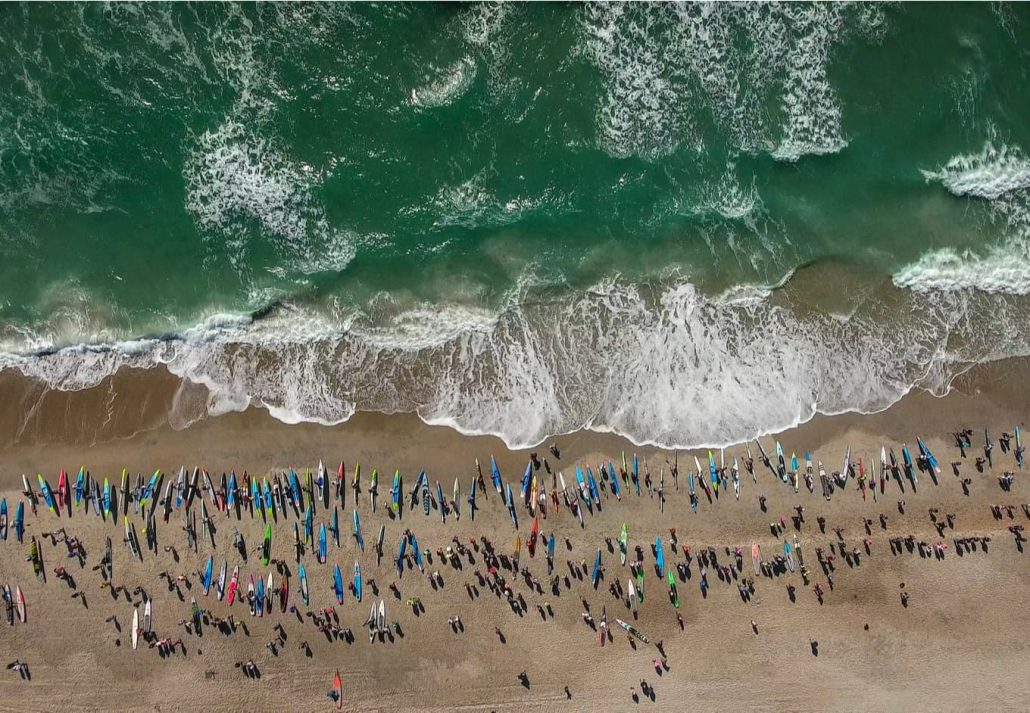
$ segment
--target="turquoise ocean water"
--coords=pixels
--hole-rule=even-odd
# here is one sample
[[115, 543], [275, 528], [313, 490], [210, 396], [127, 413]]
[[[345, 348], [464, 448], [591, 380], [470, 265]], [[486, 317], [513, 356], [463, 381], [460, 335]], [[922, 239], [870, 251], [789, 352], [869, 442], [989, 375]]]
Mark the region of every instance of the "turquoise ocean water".
[[160, 366], [210, 388], [212, 414], [259, 404], [286, 421], [340, 422], [357, 410], [414, 411], [427, 420], [525, 445], [580, 427], [619, 431], [637, 441], [674, 445], [718, 444], [789, 426], [816, 413], [883, 409], [914, 386], [941, 391], [968, 366], [1030, 351], [1030, 7], [997, 3], [974, 5], [114, 5], [3, 5], [0, 18], [0, 368], [16, 369], [63, 389], [87, 388], [123, 366]]

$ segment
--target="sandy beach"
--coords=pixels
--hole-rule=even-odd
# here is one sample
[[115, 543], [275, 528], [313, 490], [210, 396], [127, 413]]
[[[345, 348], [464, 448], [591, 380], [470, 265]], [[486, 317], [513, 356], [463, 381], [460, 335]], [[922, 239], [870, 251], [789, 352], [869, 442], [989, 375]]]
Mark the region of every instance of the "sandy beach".
[[[993, 469], [976, 470], [986, 426], [995, 438], [1026, 420], [1023, 395], [1015, 386], [1021, 365], [970, 377], [945, 399], [916, 392], [880, 415], [822, 417], [777, 436], [787, 454], [809, 450], [829, 471], [840, 470], [846, 448], [873, 473], [882, 442], [896, 450], [922, 436], [942, 464], [937, 486], [921, 473], [916, 490], [889, 481], [883, 494], [863, 498], [853, 479], [826, 502], [819, 488], [795, 492], [755, 461], [756, 485], [741, 466], [741, 499], [726, 490], [710, 503], [700, 488], [697, 514], [690, 510], [686, 481], [695, 454], [639, 448], [615, 436], [585, 432], [559, 437], [560, 461], [543, 446], [534, 450], [573, 486], [575, 465], [596, 465], [637, 453], [656, 483], [664, 468], [666, 503], [662, 513], [657, 496], [624, 487], [619, 501], [608, 490], [582, 527], [565, 506], [539, 520], [542, 535], [556, 533], [558, 594], [551, 592], [542, 548], [520, 560], [542, 584], [543, 594], [507, 570], [502, 573], [527, 606], [521, 615], [476, 577], [487, 574], [481, 549], [456, 568], [433, 559], [426, 571], [439, 571], [444, 585], [436, 589], [412, 567], [398, 579], [394, 561], [401, 532], [410, 527], [425, 551], [488, 538], [499, 554], [512, 555], [516, 534], [486, 466], [492, 453], [516, 493], [529, 453], [507, 451], [499, 440], [425, 425], [414, 416], [362, 414], [337, 427], [281, 424], [259, 409], [200, 420], [179, 431], [170, 426], [196, 391], [156, 372], [121, 373], [116, 382], [76, 393], [48, 392], [22, 378], [3, 374], [1, 484], [13, 517], [22, 474], [42, 473], [54, 489], [61, 467], [73, 476], [80, 465], [116, 483], [120, 472], [207, 468], [217, 484], [223, 471], [266, 473], [346, 462], [347, 480], [360, 462], [363, 488], [357, 506], [367, 547], [362, 554], [349, 534], [354, 495], [348, 486], [339, 549], [330, 541], [327, 565], [318, 564], [309, 547], [304, 557], [312, 592], [309, 608], [290, 592], [301, 611], [259, 618], [202, 592], [197, 574], [212, 549], [204, 536], [196, 554], [188, 549], [179, 511], [164, 525], [158, 508], [158, 550], [135, 562], [122, 540], [122, 526], [76, 508], [59, 518], [44, 508], [26, 518], [26, 538], [40, 538], [48, 581], [36, 580], [13, 533], [0, 546], [0, 581], [21, 586], [28, 603], [28, 623], [4, 626], [5, 660], [29, 663], [30, 681], [9, 670], [0, 679], [0, 701], [17, 710], [184, 710], [202, 706], [218, 710], [330, 710], [326, 694], [339, 668], [347, 710], [775, 710], [1024, 710], [1028, 668], [1021, 634], [1030, 618], [1023, 604], [1030, 572], [1008, 526], [1025, 524], [1026, 485], [1018, 471], [1011, 492], [1002, 492], [997, 477], [1016, 463], [995, 444]], [[164, 657], [144, 643], [134, 652], [128, 642], [134, 603], [101, 587], [98, 564], [105, 534], [114, 540], [114, 583], [151, 596], [156, 638], [183, 639], [175, 653]], [[399, 520], [386, 516], [393, 470], [404, 475], [404, 501], [420, 469], [441, 482], [448, 501], [455, 476], [461, 482], [460, 520], [405, 508]], [[630, 551], [644, 549], [646, 597], [634, 622], [625, 601], [609, 592], [609, 583], [632, 576], [618, 558], [617, 539], [622, 522], [628, 523]], [[756, 577], [748, 556], [753, 541], [770, 558], [797, 534], [812, 578], [807, 587], [798, 572]], [[236, 528], [253, 548], [265, 528], [261, 518], [215, 512], [215, 564], [240, 562], [231, 542]], [[683, 560], [682, 545], [691, 547], [690, 577], [677, 580], [680, 608], [674, 608], [655, 573], [651, 544], [659, 535], [667, 544], [671, 527], [678, 533], [677, 552], [666, 545], [667, 565]], [[697, 553], [709, 546], [725, 567], [735, 546], [745, 551], [740, 577], [754, 578], [753, 594], [745, 602], [734, 579], [723, 582], [709, 566], [707, 595], [702, 595]], [[836, 558], [832, 591], [814, 552], [829, 552], [839, 527], [848, 550], [865, 547], [864, 518], [872, 520], [869, 551], [851, 566]], [[363, 625], [370, 602], [381, 597], [403, 634], [369, 644]], [[367, 583], [361, 604], [350, 591], [338, 606], [332, 591], [332, 565], [338, 562], [347, 582], [357, 560]], [[201, 636], [185, 632], [192, 596], [208, 614], [238, 622], [232, 635], [204, 625]], [[322, 635], [305, 614], [333, 605], [354, 643]], [[272, 556], [295, 568], [291, 515], [274, 525]], [[88, 549], [83, 568], [42, 535], [62, 528]], [[943, 560], [906, 549], [894, 555], [889, 539], [910, 536], [929, 545], [949, 543]], [[478, 457], [487, 481], [473, 522], [465, 499]], [[586, 605], [597, 622], [605, 606], [612, 638], [603, 648], [581, 615]], [[960, 458], [951, 433], [967, 426], [975, 430], [969, 458]], [[157, 577], [163, 571], [190, 577], [181, 598]], [[380, 470], [378, 510], [371, 512], [366, 479], [374, 467]], [[991, 537], [989, 545], [957, 555], [956, 538]], [[614, 618], [630, 620], [653, 644], [631, 642]], [[600, 546], [605, 573], [595, 591], [588, 572]], [[371, 542], [385, 522], [384, 557], [378, 567]], [[287, 636], [276, 657], [266, 647], [279, 623]], [[252, 554], [241, 578], [270, 572]], [[261, 677], [249, 679], [233, 663], [253, 660]], [[656, 641], [663, 641], [667, 670], [655, 673]], [[526, 540], [533, 517], [519, 507], [520, 535]], [[954, 522], [938, 535], [928, 509]], [[994, 518], [990, 505], [1014, 505], [1013, 517]], [[727, 464], [745, 456], [742, 445], [725, 449]], [[58, 564], [67, 567], [75, 588], [52, 574]], [[405, 603], [416, 596], [426, 608], [418, 616]], [[447, 620], [457, 614], [465, 630], [455, 634]], [[781, 536], [769, 528], [783, 517], [787, 527]], [[641, 694], [641, 680], [653, 687], [654, 700]], [[678, 458], [678, 490], [670, 472]], [[329, 515], [319, 508], [314, 528]], [[791, 522], [802, 505], [804, 522]], [[162, 548], [174, 546], [180, 562]], [[972, 480], [965, 496], [960, 479]]]

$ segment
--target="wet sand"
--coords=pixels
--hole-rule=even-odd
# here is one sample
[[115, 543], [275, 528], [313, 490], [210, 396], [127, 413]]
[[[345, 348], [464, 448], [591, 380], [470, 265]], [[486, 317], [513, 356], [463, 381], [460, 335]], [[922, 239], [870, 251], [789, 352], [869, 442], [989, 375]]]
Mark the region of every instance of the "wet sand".
[[[881, 448], [924, 437], [943, 466], [938, 485], [921, 475], [916, 493], [892, 481], [878, 500], [863, 500], [853, 480], [827, 503], [817, 491], [795, 493], [756, 462], [757, 485], [742, 471], [739, 502], [728, 492], [690, 512], [685, 479], [695, 453], [679, 453], [680, 480], [676, 491], [667, 464], [673, 453], [636, 447], [615, 436], [585, 432], [559, 437], [561, 461], [538, 449], [572, 486], [574, 466], [621, 460], [623, 449], [646, 458], [655, 480], [665, 467], [666, 511], [649, 494], [602, 498], [602, 510], [579, 523], [566, 508], [540, 520], [541, 533], [557, 535], [555, 571], [563, 576], [558, 596], [548, 590], [543, 550], [521, 560], [544, 585], [544, 595], [506, 573], [529, 607], [522, 617], [483, 585], [474, 601], [463, 586], [484, 570], [482, 552], [459, 570], [434, 562], [446, 584], [438, 591], [410, 568], [398, 580], [393, 562], [401, 532], [410, 527], [425, 550], [446, 547], [452, 538], [488, 537], [500, 553], [512, 553], [515, 533], [498, 495], [489, 487], [473, 523], [464, 500], [477, 457], [486, 465], [492, 452], [516, 492], [528, 452], [510, 452], [494, 437], [464, 437], [448, 429], [427, 426], [413, 416], [361, 414], [341, 426], [284, 425], [258, 409], [190, 422], [202, 413], [203, 391], [156, 372], [124, 372], [97, 388], [72, 394], [49, 392], [12, 374], [0, 374], [0, 485], [13, 515], [22, 473], [42, 472], [55, 488], [59, 467], [74, 472], [82, 463], [98, 476], [202, 464], [214, 477], [231, 468], [258, 473], [346, 462], [348, 478], [359, 461], [365, 489], [373, 466], [381, 471], [378, 512], [372, 513], [366, 492], [358, 503], [367, 551], [359, 553], [349, 533], [353, 491], [341, 516], [341, 549], [330, 543], [327, 566], [305, 554], [313, 611], [332, 605], [332, 563], [348, 578], [358, 559], [367, 583], [360, 605], [349, 592], [337, 612], [356, 637], [353, 644], [325, 639], [306, 617], [251, 618], [245, 608], [203, 596], [196, 579], [182, 601], [157, 578], [157, 572], [191, 573], [201, 568], [211, 548], [203, 541], [197, 555], [187, 549], [179, 514], [158, 526], [158, 552], [134, 563], [117, 527], [79, 509], [59, 519], [44, 509], [27, 519], [26, 538], [63, 527], [88, 547], [86, 567], [62, 560], [86, 598], [88, 609], [53, 572], [65, 549], [43, 544], [48, 581], [38, 582], [12, 534], [0, 547], [0, 580], [20, 585], [28, 598], [29, 622], [2, 628], [6, 663], [17, 658], [30, 664], [31, 682], [0, 670], [0, 700], [19, 710], [182, 710], [204, 705], [217, 710], [330, 710], [325, 694], [338, 667], [344, 680], [345, 710], [719, 710], [1024, 710], [1030, 686], [1023, 633], [1030, 621], [1025, 605], [1030, 569], [1007, 527], [1028, 521], [1019, 506], [1030, 499], [1021, 473], [1009, 494], [1001, 491], [996, 477], [1016, 464], [995, 445], [995, 468], [979, 474], [973, 464], [986, 425], [997, 435], [1028, 419], [1020, 363], [961, 379], [958, 391], [942, 399], [916, 392], [881, 414], [820, 417], [778, 436], [787, 454], [809, 450], [830, 471], [839, 470], [847, 445], [870, 466]], [[744, 547], [744, 575], [755, 579], [755, 594], [748, 603], [710, 568], [708, 597], [700, 592], [697, 558], [678, 588], [685, 627], [680, 631], [665, 585], [654, 573], [650, 543], [673, 527], [694, 552], [710, 544], [726, 565], [725, 547]], [[669, 671], [654, 673], [655, 646], [631, 645], [614, 620], [632, 618], [626, 606], [608, 592], [609, 581], [630, 577], [603, 539], [616, 540], [623, 521], [629, 524], [630, 545], [645, 549], [647, 595], [635, 625], [653, 641], [664, 640]], [[115, 584], [143, 588], [153, 597], [156, 636], [184, 639], [186, 650], [164, 660], [154, 648], [128, 646], [132, 604], [99, 588], [98, 563], [105, 534], [113, 537]], [[813, 580], [828, 590], [822, 605], [798, 573], [755, 577], [747, 554], [754, 540], [768, 557], [782, 550], [769, 523], [790, 517], [796, 504], [806, 508], [798, 533]], [[399, 522], [386, 516], [391, 474], [400, 468], [406, 495], [421, 468], [440, 481], [449, 500], [455, 476], [461, 483], [461, 520], [405, 510]], [[832, 592], [814, 557], [816, 546], [827, 550], [839, 526], [849, 547], [861, 547], [865, 517], [873, 519], [871, 554], [852, 567], [837, 559]], [[372, 598], [368, 579], [374, 579], [404, 637], [370, 644], [362, 625]], [[254, 546], [264, 528], [261, 519], [218, 514], [215, 559], [229, 558], [234, 527]], [[232, 613], [242, 625], [229, 637], [207, 625], [201, 638], [184, 634], [191, 596], [217, 617]], [[972, 482], [967, 496], [949, 466], [960, 458], [949, 433], [967, 425], [976, 430], [973, 451], [959, 468]], [[888, 539], [910, 535], [929, 543], [950, 542], [944, 560], [907, 552], [892, 556]], [[591, 562], [599, 546], [607, 573], [598, 590], [572, 575], [569, 563]], [[606, 605], [613, 639], [603, 648], [581, 617], [585, 599], [596, 619]], [[272, 556], [292, 561], [292, 517], [275, 525]], [[956, 556], [954, 537], [991, 536], [990, 548]], [[939, 537], [928, 515], [930, 506], [955, 516], [955, 527]], [[264, 647], [280, 621], [289, 639], [277, 658]], [[381, 523], [387, 523], [383, 563], [377, 567], [371, 544]], [[259, 666], [260, 680], [246, 679], [232, 663], [251, 659]], [[642, 678], [654, 686], [656, 700], [629, 698]], [[1014, 519], [994, 520], [990, 504], [1014, 504]], [[407, 597], [420, 597], [427, 611], [417, 618], [404, 603]], [[269, 573], [252, 555], [243, 575]], [[466, 632], [453, 634], [446, 619], [459, 614]], [[726, 449], [727, 462], [743, 456], [743, 445]], [[536, 605], [547, 602], [555, 615], [541, 618]], [[533, 519], [520, 510], [523, 539]], [[121, 635], [104, 620], [114, 614], [122, 625]], [[797, 586], [796, 603], [787, 598], [786, 584]], [[298, 648], [303, 639], [311, 643], [311, 658]], [[386, 587], [393, 581], [400, 587], [399, 601]], [[767, 497], [768, 513], [758, 507], [758, 495]], [[175, 545], [182, 562], [162, 550]], [[901, 604], [900, 582], [911, 599]], [[665, 545], [669, 567], [677, 559]]]

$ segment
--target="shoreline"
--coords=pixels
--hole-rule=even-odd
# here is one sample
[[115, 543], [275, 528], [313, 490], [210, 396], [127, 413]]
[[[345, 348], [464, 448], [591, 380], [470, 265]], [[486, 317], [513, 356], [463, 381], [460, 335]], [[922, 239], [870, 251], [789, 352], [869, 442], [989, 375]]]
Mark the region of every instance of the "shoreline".
[[[207, 387], [180, 379], [161, 368], [142, 369], [125, 367], [92, 388], [62, 392], [12, 370], [0, 371], [0, 466], [10, 463], [13, 453], [27, 463], [33, 449], [46, 446], [47, 450], [85, 448], [104, 452], [112, 443], [160, 437], [177, 441], [188, 447], [195, 439], [203, 444], [209, 432], [235, 436], [245, 430], [258, 429], [264, 432], [292, 431], [304, 443], [314, 443], [319, 438], [366, 438], [372, 433], [397, 431], [417, 443], [468, 441], [494, 453], [528, 454], [532, 451], [545, 451], [548, 443], [555, 441], [590, 444], [587, 448], [623, 450], [631, 449], [643, 453], [704, 453], [709, 447], [671, 449], [651, 444], [638, 444], [615, 432], [585, 429], [549, 437], [535, 447], [511, 449], [495, 434], [468, 434], [451, 425], [429, 424], [414, 412], [387, 413], [359, 411], [342, 424], [326, 425], [311, 422], [289, 423], [276, 419], [265, 407], [257, 406], [212, 416], [207, 413]], [[1012, 358], [974, 367], [954, 378], [948, 393], [940, 397], [916, 386], [888, 408], [872, 413], [816, 414], [797, 425], [760, 436], [764, 439], [782, 438], [795, 433], [798, 447], [816, 450], [820, 444], [846, 430], [855, 429], [900, 440], [916, 413], [924, 423], [938, 412], [968, 414], [971, 421], [1006, 418], [1020, 423], [1021, 405], [1030, 400], [1030, 358]], [[937, 418], [922, 428], [928, 432], [949, 427]], [[316, 451], [310, 449], [298, 455], [317, 460]], [[726, 445], [727, 450], [743, 446], [743, 442]]]
[[[383, 523], [387, 534], [383, 563], [345, 536], [325, 567], [306, 554], [314, 611], [332, 604], [357, 639], [350, 644], [320, 636], [306, 615], [253, 618], [236, 605], [237, 633], [186, 634], [174, 622], [188, 618], [190, 597], [218, 617], [231, 610], [193, 585], [181, 601], [156, 578], [160, 570], [189, 574], [202, 568], [209, 549], [232, 568], [231, 532], [238, 528], [251, 543], [261, 540], [262, 520], [217, 514], [217, 546], [189, 552], [177, 521], [157, 525], [159, 542], [177, 547], [181, 563], [159, 549], [136, 564], [116, 537], [116, 584], [144, 588], [154, 598], [157, 635], [183, 638], [185, 651], [162, 659], [153, 648], [134, 651], [103, 619], [116, 615], [124, 627], [133, 605], [101, 591], [94, 566], [104, 537], [121, 531], [91, 515], [58, 520], [44, 509], [28, 520], [27, 537], [63, 526], [90, 547], [85, 568], [68, 565], [90, 604], [85, 609], [52, 574], [46, 584], [33, 580], [22, 544], [0, 542], [0, 580], [20, 584], [29, 600], [30, 622], [10, 630], [9, 656], [31, 663], [32, 682], [0, 676], [0, 695], [43, 707], [82, 709], [102, 695], [117, 710], [176, 710], [194, 707], [329, 710], [324, 695], [336, 667], [342, 671], [346, 709], [364, 710], [678, 710], [683, 699], [709, 710], [820, 710], [850, 708], [932, 710], [1021, 709], [1030, 691], [1022, 642], [1009, 636], [1030, 624], [1022, 603], [1030, 578], [1007, 527], [1026, 521], [1017, 504], [1030, 501], [1030, 489], [1020, 473], [1010, 493], [1000, 490], [995, 478], [1012, 458], [1000, 455], [996, 469], [979, 475], [971, 464], [981, 433], [961, 474], [972, 479], [971, 495], [964, 495], [948, 464], [959, 459], [949, 434], [963, 426], [989, 426], [997, 434], [1027, 420], [1030, 411], [1009, 405], [1019, 403], [1020, 364], [1011, 368], [970, 375], [943, 399], [917, 392], [878, 415], [821, 416], [778, 436], [787, 454], [808, 448], [832, 473], [850, 444], [854, 458], [873, 459], [883, 441], [896, 447], [922, 434], [942, 464], [937, 487], [921, 475], [918, 489], [901, 494], [893, 480], [879, 499], [862, 499], [853, 481], [828, 502], [802, 487], [797, 495], [756, 463], [757, 485], [741, 469], [741, 500], [727, 493], [690, 510], [684, 479], [695, 452], [679, 452], [679, 489], [670, 478], [667, 450], [634, 447], [618, 436], [585, 432], [557, 438], [561, 459], [535, 448], [573, 483], [573, 464], [591, 465], [635, 451], [650, 464], [654, 479], [664, 466], [667, 503], [662, 513], [653, 496], [611, 498], [581, 526], [566, 507], [539, 522], [560, 541], [555, 563], [561, 590], [536, 592], [520, 578], [504, 572], [529, 608], [521, 617], [475, 577], [486, 570], [481, 552], [460, 568], [434, 563], [446, 585], [432, 588], [414, 569], [397, 578], [391, 559], [402, 530], [410, 527], [431, 552], [473, 536], [510, 555], [515, 532], [489, 481], [489, 454], [495, 454], [506, 482], [516, 489], [529, 451], [510, 451], [494, 436], [467, 437], [409, 414], [359, 414], [341, 426], [287, 425], [256, 409], [201, 420], [178, 432], [161, 419], [170, 403], [196, 397], [147, 373], [125, 373], [116, 388], [45, 396], [23, 391], [36, 406], [17, 443], [0, 450], [0, 489], [11, 504], [19, 500], [20, 474], [42, 472], [54, 486], [57, 469], [86, 465], [98, 478], [128, 470], [176, 472], [181, 463], [240, 473], [312, 467], [323, 457], [331, 473], [345, 459], [348, 476], [360, 461], [364, 482], [373, 467], [381, 469], [379, 509], [373, 514], [364, 491], [357, 504], [367, 541]], [[708, 594], [701, 595], [696, 556], [678, 586], [682, 607], [674, 610], [652, 573], [636, 627], [665, 647], [669, 670], [658, 676], [650, 662], [660, 655], [652, 645], [631, 647], [613, 619], [631, 619], [627, 607], [606, 590], [630, 575], [603, 541], [616, 539], [623, 521], [649, 564], [654, 537], [666, 539], [672, 526], [695, 553], [709, 546], [727, 563], [723, 549], [759, 543], [768, 558], [796, 531], [804, 544], [806, 563], [827, 594], [821, 604], [796, 572], [755, 577], [755, 593], [745, 602], [733, 580], [721, 581], [710, 569]], [[422, 468], [447, 487], [456, 476], [462, 484], [462, 519], [425, 517], [417, 507], [397, 520], [383, 516], [392, 470], [401, 469], [405, 496]], [[336, 606], [328, 568], [335, 562], [346, 572], [358, 560], [405, 633], [391, 643], [366, 643], [361, 623], [368, 607], [349, 596]], [[831, 549], [838, 526], [852, 547], [862, 544], [861, 519], [887, 515], [886, 528], [872, 527], [870, 553], [854, 567], [837, 562], [832, 591], [814, 559], [815, 548]], [[937, 559], [888, 550], [888, 539], [908, 536], [931, 543], [962, 537], [992, 537], [991, 549]], [[478, 456], [488, 484], [473, 522], [463, 499]], [[595, 616], [606, 606], [613, 639], [603, 648], [581, 618], [582, 600]], [[577, 569], [601, 547], [607, 572], [598, 590]], [[955, 530], [938, 535], [926, 515], [930, 506], [956, 516]], [[292, 516], [275, 525], [276, 556], [288, 558]], [[769, 526], [804, 505], [806, 520], [776, 536]], [[656, 700], [634, 703], [627, 693], [644, 678], [655, 688]], [[276, 657], [263, 648], [281, 622], [289, 639]], [[263, 674], [259, 680], [244, 679], [232, 662], [254, 660]], [[998, 502], [1016, 506], [1014, 519], [995, 520], [987, 506]], [[544, 585], [547, 574], [539, 551], [524, 563]], [[50, 568], [61, 561], [62, 546], [45, 541]], [[419, 596], [428, 611], [417, 617], [403, 604]], [[116, 439], [116, 430], [137, 422], [152, 426]], [[88, 419], [91, 399], [106, 417], [100, 424]], [[44, 442], [49, 433], [96, 442]], [[460, 614], [466, 632], [454, 633], [445, 621]], [[520, 507], [520, 532], [525, 538], [532, 518]], [[906, 608], [897, 599], [901, 581], [912, 598]], [[253, 558], [244, 573], [268, 574]], [[64, 636], [68, 626], [81, 633], [70, 646]], [[6, 410], [0, 423], [8, 434], [13, 412]], [[784, 591], [788, 582], [798, 587], [795, 602]], [[299, 641], [310, 642], [311, 657], [298, 650]], [[732, 447], [726, 458], [743, 457], [742, 447]], [[537, 614], [545, 602], [554, 614]], [[516, 679], [525, 669], [529, 686]]]

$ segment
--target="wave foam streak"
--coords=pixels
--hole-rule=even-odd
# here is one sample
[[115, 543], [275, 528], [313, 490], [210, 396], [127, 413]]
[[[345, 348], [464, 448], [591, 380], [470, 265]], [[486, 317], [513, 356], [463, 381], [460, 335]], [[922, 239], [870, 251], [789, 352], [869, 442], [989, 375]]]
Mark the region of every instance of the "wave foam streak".
[[987, 220], [1001, 227], [1003, 237], [1000, 242], [978, 249], [959, 250], [948, 248], [929, 252], [894, 275], [894, 282], [899, 286], [923, 291], [938, 290], [979, 290], [987, 292], [1026, 295], [1030, 294], [1030, 161], [1019, 147], [996, 146], [989, 140], [978, 154], [956, 156], [938, 171], [922, 171], [927, 181], [939, 181], [952, 195], [985, 201]]

